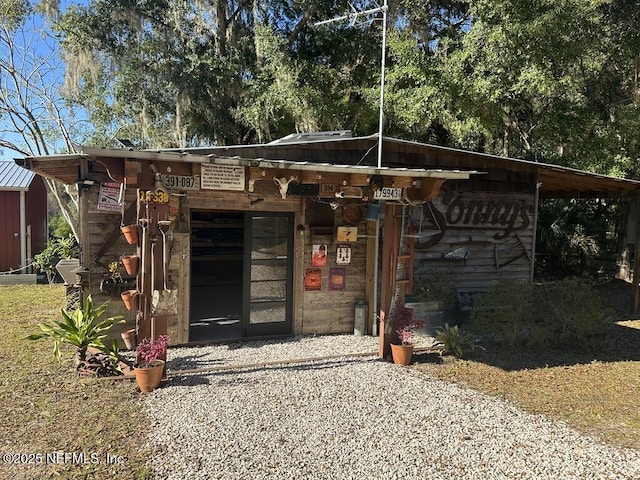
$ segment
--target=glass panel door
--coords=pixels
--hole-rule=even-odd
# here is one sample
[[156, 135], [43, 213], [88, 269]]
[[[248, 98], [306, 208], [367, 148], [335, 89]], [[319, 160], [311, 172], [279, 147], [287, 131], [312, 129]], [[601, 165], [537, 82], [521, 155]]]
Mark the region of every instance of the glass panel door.
[[292, 297], [292, 247], [293, 243], [292, 214], [284, 213], [262, 213], [246, 212], [247, 218], [245, 224], [245, 289], [244, 293], [245, 303], [243, 315], [244, 336], [260, 336], [292, 333], [292, 317], [291, 313]]

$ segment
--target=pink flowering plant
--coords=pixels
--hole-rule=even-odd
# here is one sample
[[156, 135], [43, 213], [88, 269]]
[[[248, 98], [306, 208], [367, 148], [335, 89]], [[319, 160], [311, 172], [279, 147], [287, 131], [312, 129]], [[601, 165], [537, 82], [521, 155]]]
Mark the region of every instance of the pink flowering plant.
[[153, 366], [157, 359], [165, 358], [168, 345], [169, 344], [167, 335], [160, 335], [155, 341], [148, 338], [142, 340], [136, 349], [136, 353], [138, 359], [137, 368], [148, 368]]
[[412, 309], [402, 306], [398, 306], [392, 310], [392, 318], [396, 333], [402, 345], [407, 345], [412, 344], [415, 336], [415, 331], [425, 326], [427, 322], [415, 319]]

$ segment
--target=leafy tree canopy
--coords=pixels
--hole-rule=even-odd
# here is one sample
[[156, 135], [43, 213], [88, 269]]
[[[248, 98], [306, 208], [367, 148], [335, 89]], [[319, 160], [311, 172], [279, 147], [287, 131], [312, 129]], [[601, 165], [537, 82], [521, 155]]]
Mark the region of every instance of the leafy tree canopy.
[[[72, 6], [54, 18], [66, 68], [64, 100], [87, 109], [92, 144], [111, 145], [115, 138], [128, 138], [141, 147], [159, 147], [264, 142], [297, 131], [348, 129], [359, 135], [377, 132], [380, 70], [381, 14], [320, 26], [313, 24], [358, 9], [375, 6], [367, 0], [352, 3], [342, 0], [279, 0], [266, 2], [242, 0], [94, 0]], [[390, 0], [389, 7], [385, 117], [385, 133], [403, 138], [561, 164], [621, 176], [637, 176], [639, 143], [640, 5], [622, 0], [433, 0]], [[0, 15], [7, 26], [19, 25], [34, 12], [27, 1], [5, 1]], [[54, 9], [56, 1], [39, 2], [40, 10]]]

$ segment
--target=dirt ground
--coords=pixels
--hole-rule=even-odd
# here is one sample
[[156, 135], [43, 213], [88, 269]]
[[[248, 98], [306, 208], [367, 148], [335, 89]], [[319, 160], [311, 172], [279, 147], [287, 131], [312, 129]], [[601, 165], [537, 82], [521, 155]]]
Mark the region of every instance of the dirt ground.
[[564, 421], [577, 430], [611, 444], [640, 449], [640, 412], [637, 407], [640, 401], [640, 315], [632, 315], [633, 288], [631, 284], [617, 279], [596, 286], [605, 304], [612, 309], [611, 324], [600, 348], [587, 354], [555, 349], [530, 351], [523, 348], [507, 349], [500, 345], [488, 344], [461, 359], [440, 356], [434, 353], [421, 353], [415, 356], [414, 367], [439, 379], [460, 384], [510, 401], [527, 411]]

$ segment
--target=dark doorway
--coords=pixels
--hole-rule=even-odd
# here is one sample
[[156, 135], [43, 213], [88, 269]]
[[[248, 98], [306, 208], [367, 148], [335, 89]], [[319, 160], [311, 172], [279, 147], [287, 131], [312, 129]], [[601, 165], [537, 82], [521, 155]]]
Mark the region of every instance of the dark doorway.
[[288, 213], [274, 213], [211, 211], [194, 210], [191, 214], [191, 293], [189, 342], [212, 341], [288, 334], [292, 333], [293, 249], [293, 215]]
[[191, 294], [189, 342], [195, 342], [239, 338], [243, 335], [241, 325], [243, 284], [244, 226], [244, 212], [191, 211]]

